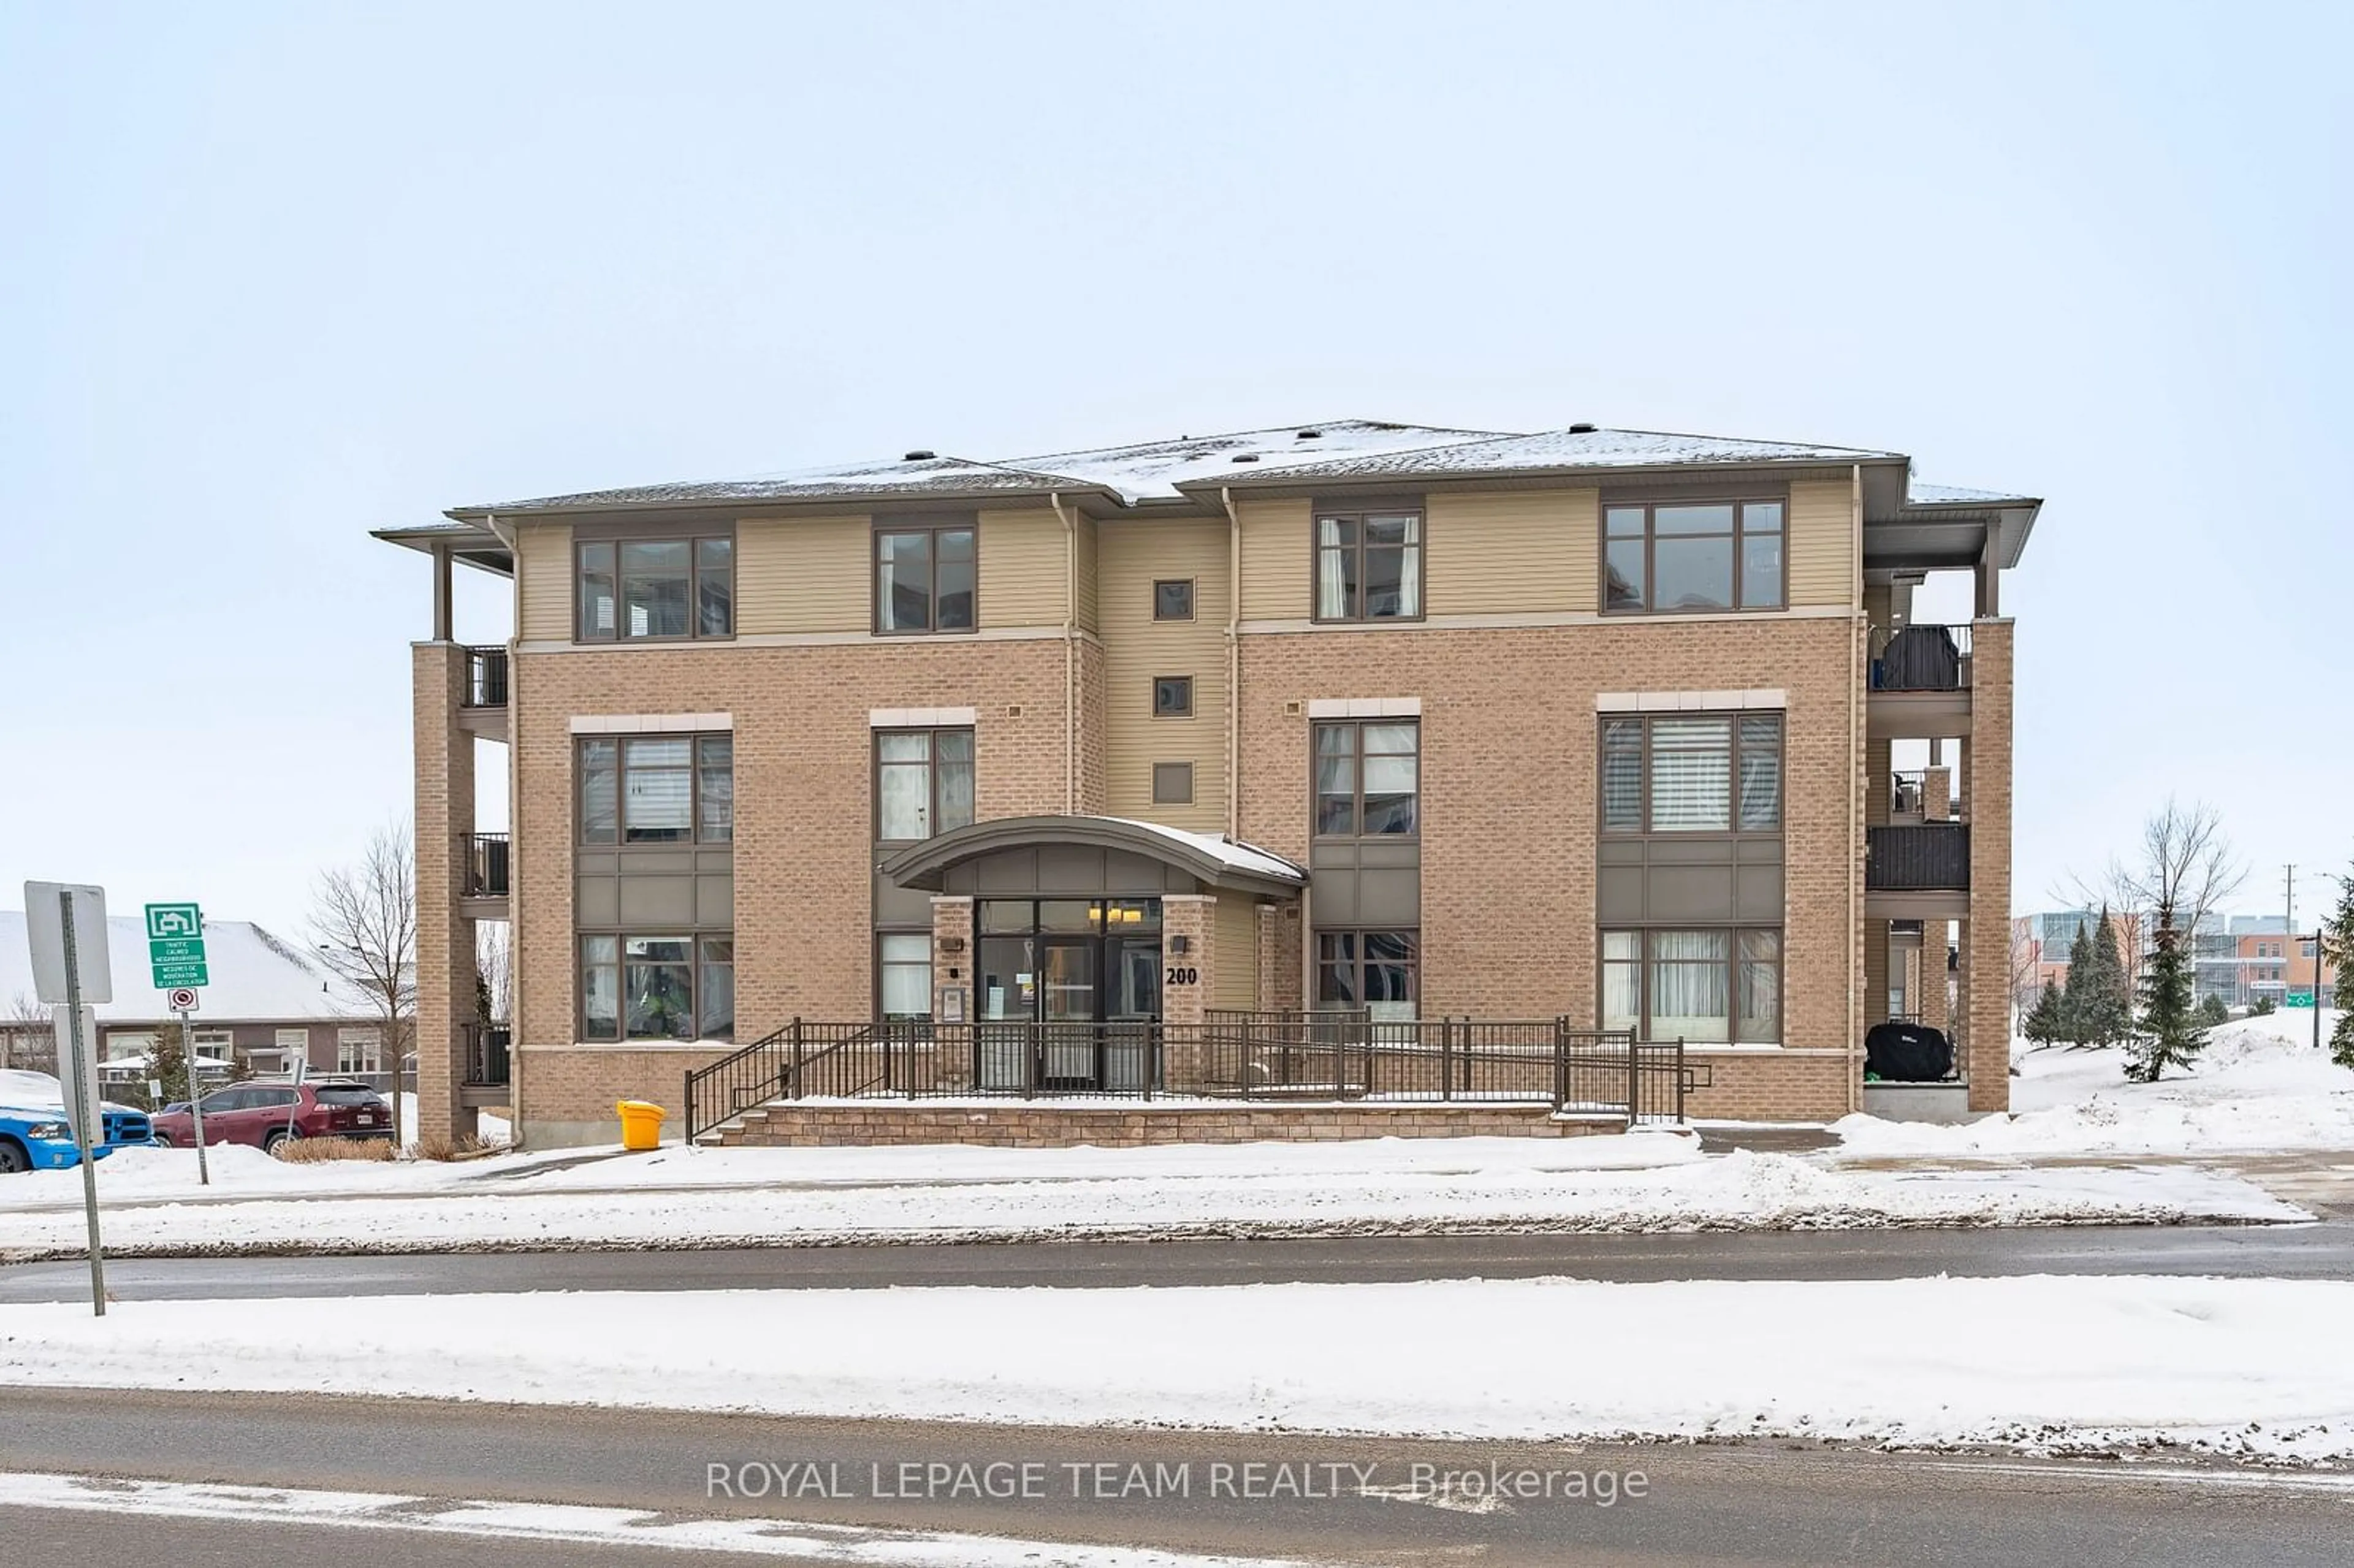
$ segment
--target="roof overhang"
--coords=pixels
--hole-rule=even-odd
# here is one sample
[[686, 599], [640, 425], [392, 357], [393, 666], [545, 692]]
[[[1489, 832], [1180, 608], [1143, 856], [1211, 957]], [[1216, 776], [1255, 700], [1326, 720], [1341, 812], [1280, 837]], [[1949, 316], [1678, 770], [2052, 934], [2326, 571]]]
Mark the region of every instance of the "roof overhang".
[[1930, 571], [1973, 569], [1989, 561], [2003, 570], [2018, 566], [2042, 503], [2030, 498], [2005, 498], [1998, 502], [1906, 503], [1892, 516], [1876, 519], [1867, 513], [1863, 541], [1866, 580], [1882, 583]]
[[373, 530], [370, 536], [429, 555], [446, 549], [454, 559], [500, 576], [514, 576], [514, 552], [509, 543], [485, 525], [454, 522], [446, 524]]
[[884, 874], [903, 888], [939, 891], [949, 870], [984, 854], [1050, 844], [1118, 850], [1134, 853], [1189, 874], [1205, 886], [1279, 897], [1295, 896], [1308, 881], [1305, 870], [1268, 852], [1145, 822], [1099, 816], [1042, 815], [988, 820], [939, 834], [895, 855], [881, 866]]

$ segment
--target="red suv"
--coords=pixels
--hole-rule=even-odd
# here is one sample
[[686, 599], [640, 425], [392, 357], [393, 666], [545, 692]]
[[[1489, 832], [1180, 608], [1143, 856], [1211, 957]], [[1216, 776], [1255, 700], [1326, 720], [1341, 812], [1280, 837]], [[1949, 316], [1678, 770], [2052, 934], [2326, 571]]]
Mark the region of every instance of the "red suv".
[[[206, 1095], [201, 1100], [206, 1144], [240, 1143], [270, 1150], [288, 1138], [390, 1139], [393, 1131], [389, 1104], [368, 1086], [355, 1081], [323, 1079], [300, 1086], [253, 1083], [228, 1086]], [[154, 1141], [167, 1146], [194, 1147], [196, 1140], [193, 1112], [183, 1107], [153, 1117]]]

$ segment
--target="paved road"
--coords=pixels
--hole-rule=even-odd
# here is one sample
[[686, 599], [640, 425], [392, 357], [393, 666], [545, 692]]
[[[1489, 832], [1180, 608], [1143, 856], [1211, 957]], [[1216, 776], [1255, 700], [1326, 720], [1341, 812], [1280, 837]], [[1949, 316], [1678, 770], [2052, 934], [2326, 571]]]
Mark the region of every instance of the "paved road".
[[[1682, 1278], [1846, 1279], [2046, 1273], [2197, 1275], [2313, 1278], [2354, 1278], [2354, 1223], [2290, 1226], [2062, 1227], [1655, 1234], [1456, 1235], [1295, 1240], [1045, 1243], [617, 1252], [429, 1254], [379, 1257], [120, 1259], [108, 1263], [109, 1288], [121, 1300], [597, 1289], [860, 1287], [913, 1285], [1113, 1287], [1304, 1281], [1354, 1282], [1553, 1275], [1633, 1281]], [[0, 1303], [77, 1299], [89, 1289], [85, 1262], [0, 1265]]]
[[[0, 1468], [387, 1492], [432, 1499], [535, 1500], [642, 1507], [674, 1519], [737, 1514], [1352, 1563], [1706, 1564], [1887, 1564], [1943, 1568], [2034, 1563], [2179, 1563], [2272, 1568], [2344, 1562], [2349, 1489], [2220, 1467], [2009, 1461], [1771, 1446], [1537, 1446], [844, 1422], [313, 1398], [11, 1389], [0, 1422]], [[639, 1563], [640, 1552], [545, 1548], [270, 1523], [195, 1523], [0, 1509], [0, 1529], [25, 1561], [338, 1562], [347, 1568], [469, 1563]], [[1416, 1464], [1448, 1471], [1610, 1472], [1625, 1489], [1612, 1507], [1558, 1496], [1479, 1511], [1363, 1492], [1345, 1478], [1336, 1497], [1212, 1495], [1213, 1466], [1231, 1466], [1239, 1494], [1246, 1467], [1373, 1467], [1373, 1488], [1409, 1488]], [[897, 1466], [907, 1462], [1039, 1465], [1044, 1496], [997, 1502], [897, 1497]], [[831, 1464], [838, 1497], [754, 1501], [709, 1497], [708, 1466]], [[1124, 1478], [1140, 1463], [1161, 1478], [1157, 1495], [1091, 1496], [1105, 1463]]]

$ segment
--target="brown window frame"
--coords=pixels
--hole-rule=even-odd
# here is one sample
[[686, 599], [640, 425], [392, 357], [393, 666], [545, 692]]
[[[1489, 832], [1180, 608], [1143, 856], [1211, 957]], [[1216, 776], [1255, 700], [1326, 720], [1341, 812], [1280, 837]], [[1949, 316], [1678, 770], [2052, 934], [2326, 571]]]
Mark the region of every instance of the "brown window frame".
[[[735, 834], [733, 730], [713, 731], [574, 735], [573, 824], [576, 847], [599, 850], [676, 850], [733, 845]], [[684, 740], [689, 744], [690, 823], [687, 838], [631, 842], [626, 819], [628, 747], [631, 741]], [[586, 813], [586, 787], [589, 777], [587, 751], [597, 744], [613, 747], [613, 837], [609, 841], [589, 839]], [[711, 836], [705, 818], [705, 742], [723, 739], [728, 743], [728, 820], [726, 836]]]
[[[1352, 501], [1330, 504], [1319, 503], [1311, 507], [1309, 535], [1311, 622], [1318, 625], [1412, 624], [1426, 620], [1428, 612], [1427, 509], [1422, 497], [1389, 501]], [[1369, 548], [1363, 534], [1367, 516], [1407, 516], [1413, 520], [1413, 542], [1401, 547], [1415, 558], [1416, 603], [1410, 614], [1375, 615], [1365, 613], [1365, 557]], [[1354, 545], [1333, 547], [1352, 552], [1356, 564], [1355, 588], [1348, 613], [1326, 614], [1321, 596], [1322, 524], [1327, 520], [1354, 523], [1357, 531]]]
[[[1309, 810], [1311, 838], [1327, 842], [1418, 842], [1424, 816], [1425, 790], [1421, 767], [1423, 726], [1418, 716], [1314, 720], [1310, 726]], [[1415, 787], [1413, 794], [1413, 828], [1407, 832], [1370, 833], [1364, 831], [1365, 809], [1363, 727], [1367, 725], [1411, 726], [1415, 733]], [[1352, 831], [1341, 834], [1323, 832], [1318, 763], [1323, 755], [1317, 737], [1320, 730], [1345, 728], [1352, 732]], [[1396, 752], [1375, 752], [1374, 756], [1398, 756]]]
[[[637, 645], [732, 641], [737, 635], [737, 536], [733, 531], [698, 531], [676, 534], [631, 534], [574, 538], [572, 546], [572, 641], [578, 645]], [[625, 630], [624, 578], [620, 567], [621, 552], [632, 546], [684, 544], [687, 550], [687, 630], [684, 633], [631, 634]], [[585, 557], [592, 549], [609, 552], [614, 623], [611, 631], [597, 632], [585, 625], [588, 599], [584, 591], [588, 570]], [[705, 577], [719, 574], [705, 570], [704, 546], [713, 542], [727, 546], [726, 584], [727, 624], [725, 631], [705, 631], [702, 628], [702, 603]]]
[[[1197, 620], [1198, 610], [1197, 578], [1178, 578], [1154, 579], [1151, 591], [1151, 620], [1156, 622], [1173, 623], [1192, 622]], [[1183, 615], [1163, 615], [1161, 611], [1161, 592], [1162, 588], [1181, 587], [1184, 589], [1186, 609]]]
[[[1651, 941], [1654, 935], [1701, 931], [1723, 932], [1728, 936], [1726, 967], [1728, 1013], [1726, 1042], [1693, 1042], [1702, 1048], [1724, 1048], [1736, 1045], [1787, 1046], [1788, 955], [1786, 926], [1762, 923], [1667, 922], [1642, 926], [1613, 924], [1596, 928], [1595, 954], [1595, 1019], [1597, 1029], [1607, 1028], [1607, 980], [1609, 966], [1631, 961], [1606, 958], [1608, 937], [1632, 933], [1638, 939], [1638, 957], [1632, 961], [1637, 970], [1637, 1041], [1652, 1042], [1652, 970], [1655, 961]], [[1744, 934], [1766, 932], [1776, 937], [1775, 972], [1776, 1041], [1760, 1041], [1741, 1039], [1740, 972], [1743, 965], [1742, 938]]]
[[[1598, 508], [1597, 578], [1598, 609], [1605, 616], [1660, 616], [1721, 614], [1768, 614], [1789, 609], [1791, 508], [1787, 494], [1757, 493], [1606, 498]], [[1732, 555], [1732, 603], [1722, 607], [1656, 607], [1651, 601], [1658, 582], [1656, 513], [1662, 508], [1729, 506], [1734, 509], [1731, 534], [1670, 535], [1669, 538], [1729, 538]], [[1774, 603], [1751, 605], [1744, 602], [1745, 567], [1744, 546], [1750, 531], [1745, 527], [1748, 506], [1773, 505], [1780, 508], [1781, 524], [1778, 530], [1755, 530], [1759, 535], [1772, 533], [1781, 540], [1776, 596]], [[1614, 539], [1635, 536], [1612, 535], [1610, 523], [1613, 512], [1641, 511], [1644, 578], [1641, 605], [1615, 607], [1610, 602], [1609, 547]]]
[[[978, 808], [979, 758], [976, 726], [950, 725], [947, 726], [880, 727], [871, 731], [870, 748], [871, 789], [873, 798], [871, 827], [875, 843], [917, 843], [970, 824], [963, 821], [951, 828], [939, 825], [942, 818], [938, 736], [954, 734], [966, 737], [973, 777], [974, 797], [972, 821], [980, 821]], [[931, 830], [925, 839], [889, 838], [884, 834], [882, 819], [884, 768], [883, 743], [886, 737], [917, 735], [927, 737], [928, 754], [925, 763], [928, 792], [926, 808]], [[913, 765], [895, 762], [886, 766], [906, 767]]]
[[[1711, 836], [1779, 839], [1787, 834], [1789, 806], [1789, 726], [1787, 710], [1755, 708], [1736, 710], [1670, 710], [1606, 713], [1597, 715], [1596, 823], [1598, 834], [1616, 839], [1648, 837], [1688, 842]], [[1661, 828], [1653, 826], [1653, 726], [1659, 720], [1728, 720], [1730, 783], [1728, 825], [1723, 828]], [[1772, 827], [1743, 825], [1744, 720], [1767, 717], [1777, 720], [1777, 733], [1773, 750], [1776, 758], [1776, 814]], [[1609, 737], [1614, 726], [1637, 725], [1641, 734], [1637, 826], [1613, 826], [1609, 820]]]
[[[688, 1041], [732, 1042], [735, 1038], [734, 973], [737, 967], [734, 928], [620, 928], [599, 927], [578, 929], [574, 935], [575, 1037], [581, 1043], [627, 1047], [638, 1042], [677, 1042], [675, 1035], [633, 1037], [628, 1033], [626, 977], [629, 962], [627, 944], [631, 939], [685, 941], [689, 946], [689, 1012], [695, 1025]], [[612, 969], [616, 1012], [612, 1035], [593, 1034], [587, 1015], [588, 959], [586, 946], [590, 939], [610, 939], [615, 943]], [[716, 966], [705, 954], [705, 941], [726, 943], [731, 1018], [725, 1033], [702, 1033], [706, 969]]]
[[[1190, 761], [1164, 761], [1152, 762], [1151, 786], [1152, 791], [1151, 800], [1153, 805], [1190, 805], [1194, 803], [1194, 765]], [[1164, 795], [1161, 790], [1162, 769], [1182, 769], [1185, 785], [1184, 792], [1182, 798]]]
[[[870, 631], [873, 636], [891, 638], [974, 635], [980, 628], [980, 569], [978, 514], [875, 515], [870, 530], [868, 584], [870, 601]], [[880, 570], [883, 557], [880, 540], [886, 535], [929, 534], [928, 624], [921, 628], [885, 626], [882, 614], [884, 604]], [[968, 624], [952, 627], [939, 626], [940, 535], [965, 533], [972, 538], [972, 611]]]
[[[1188, 674], [1160, 674], [1152, 677], [1151, 716], [1157, 719], [1168, 718], [1189, 719], [1195, 716], [1193, 676]], [[1182, 705], [1179, 707], [1164, 707], [1161, 701], [1164, 686], [1182, 691]]]

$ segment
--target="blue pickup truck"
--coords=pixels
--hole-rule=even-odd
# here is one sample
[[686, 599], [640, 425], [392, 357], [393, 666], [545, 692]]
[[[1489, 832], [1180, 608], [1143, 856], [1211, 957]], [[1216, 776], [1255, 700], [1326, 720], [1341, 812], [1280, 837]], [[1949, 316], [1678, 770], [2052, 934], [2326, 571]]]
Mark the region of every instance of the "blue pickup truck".
[[[64, 1088], [54, 1075], [21, 1070], [0, 1070], [0, 1176], [38, 1169], [71, 1168], [79, 1163], [79, 1152], [66, 1121]], [[105, 1140], [93, 1153], [101, 1159], [120, 1146], [153, 1144], [148, 1115], [134, 1108], [108, 1102], [100, 1108]]]

